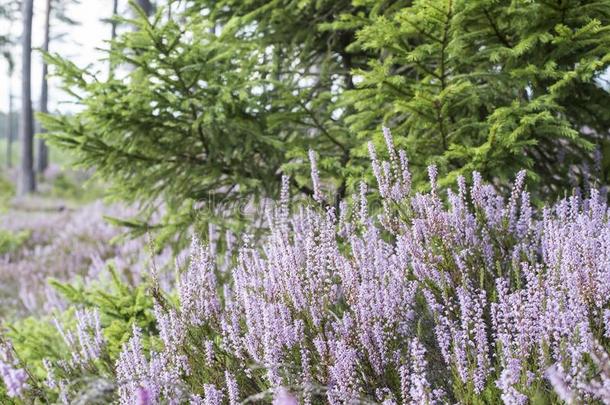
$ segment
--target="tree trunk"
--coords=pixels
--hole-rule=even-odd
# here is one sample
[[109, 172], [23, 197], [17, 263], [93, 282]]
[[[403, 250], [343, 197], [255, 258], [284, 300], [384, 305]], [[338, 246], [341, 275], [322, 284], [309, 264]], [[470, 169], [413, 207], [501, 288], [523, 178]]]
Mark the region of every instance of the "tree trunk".
[[[48, 64], [43, 60], [42, 71], [41, 93], [40, 100], [40, 112], [45, 114], [48, 113], [48, 82], [47, 78], [48, 72]], [[44, 140], [45, 139], [38, 139], [37, 170], [39, 173], [43, 173], [46, 169], [48, 165], [48, 149]], [[44, 40], [42, 49], [45, 53], [49, 51], [50, 33], [50, 28], [51, 0], [47, 0], [46, 8], [45, 23]], [[42, 134], [47, 131], [44, 127], [40, 126], [40, 133]]]
[[141, 7], [147, 16], [149, 16], [151, 15], [153, 10], [153, 6], [150, 0], [137, 0], [137, 4]]
[[117, 35], [117, 22], [113, 19], [117, 16], [118, 12], [118, 0], [113, 0], [112, 16], [113, 20], [111, 22], [111, 40], [115, 39]]
[[114, 19], [118, 13], [118, 0], [113, 0], [112, 14], [111, 21], [111, 36], [109, 62], [109, 66], [108, 64], [109, 71], [108, 75], [109, 79], [113, 77], [115, 66], [114, 58], [112, 53], [113, 47], [113, 42], [117, 35], [117, 23]]
[[18, 182], [17, 193], [21, 196], [35, 191], [36, 186], [36, 182], [33, 164], [33, 115], [31, 99], [31, 52], [33, 9], [33, 0], [22, 0], [23, 19], [22, 46], [22, 75], [21, 114], [20, 118], [21, 122], [20, 128], [21, 148], [21, 169]]
[[9, 68], [8, 83], [8, 111], [6, 123], [6, 135], [7, 139], [6, 152], [6, 160], [8, 168], [12, 168], [12, 153], [13, 131], [13, 105], [12, 82], [13, 72], [12, 67]]

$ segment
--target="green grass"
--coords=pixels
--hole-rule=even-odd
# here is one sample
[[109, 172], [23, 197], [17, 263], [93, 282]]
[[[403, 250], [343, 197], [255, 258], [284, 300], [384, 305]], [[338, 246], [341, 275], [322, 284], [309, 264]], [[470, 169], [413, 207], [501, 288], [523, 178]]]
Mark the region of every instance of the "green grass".
[[21, 248], [25, 243], [30, 236], [30, 231], [22, 231], [16, 232], [0, 229], [0, 255], [4, 254], [11, 253]]
[[[3, 169], [7, 167], [7, 138], [0, 138], [0, 166]], [[12, 162], [13, 166], [16, 166], [19, 159], [19, 152], [18, 154], [19, 144], [14, 142], [13, 141], [12, 154]]]
[[7, 180], [0, 169], [0, 215], [8, 208], [9, 203], [11, 199], [14, 195], [14, 186], [8, 179]]
[[[69, 153], [63, 151], [53, 147], [49, 147], [49, 160], [51, 164], [56, 164], [63, 168], [68, 168], [72, 164], [74, 160]], [[7, 138], [0, 138], [0, 171], [7, 167]], [[13, 167], [17, 167], [20, 160], [21, 153], [20, 152], [20, 142], [16, 141], [13, 141], [12, 150], [12, 163]], [[36, 152], [36, 144], [39, 140], [35, 139], [35, 154]]]
[[[104, 187], [97, 181], [85, 181], [88, 177], [82, 172], [71, 168], [74, 161], [70, 154], [59, 149], [49, 147], [49, 161], [51, 165], [55, 165], [61, 167], [61, 173], [54, 175], [52, 179], [44, 179], [39, 176], [38, 195], [43, 198], [68, 201], [79, 204], [86, 203], [102, 198], [104, 193]], [[12, 170], [7, 171], [7, 142], [6, 138], [0, 138], [0, 212], [7, 207], [9, 201], [14, 194], [14, 186], [10, 185], [16, 181], [15, 177], [20, 159], [20, 142], [14, 142], [12, 148]]]

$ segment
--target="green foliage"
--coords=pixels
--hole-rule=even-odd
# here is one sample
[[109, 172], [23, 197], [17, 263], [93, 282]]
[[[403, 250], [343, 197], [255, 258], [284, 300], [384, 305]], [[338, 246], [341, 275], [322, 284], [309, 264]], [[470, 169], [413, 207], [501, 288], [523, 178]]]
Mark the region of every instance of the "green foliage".
[[[13, 55], [11, 53], [10, 47], [17, 40], [12, 32], [3, 29], [0, 33], [0, 59], [5, 60], [8, 65], [8, 70], [12, 72], [15, 64]], [[0, 6], [0, 21], [12, 21], [19, 12], [20, 2], [16, 0], [4, 0]]]
[[[58, 360], [64, 358], [69, 349], [63, 340], [53, 322], [53, 318], [45, 316], [43, 317], [31, 317], [21, 319], [7, 325], [6, 337], [10, 339], [15, 349], [19, 354], [20, 360], [37, 379], [44, 379], [46, 376], [46, 371], [43, 366], [42, 361], [44, 359]], [[56, 314], [56, 318], [60, 324], [69, 325], [73, 325], [74, 321], [74, 310], [70, 309], [65, 312], [60, 314]]]
[[80, 203], [88, 203], [102, 198], [104, 189], [102, 185], [99, 181], [91, 180], [86, 176], [79, 172], [67, 171], [63, 171], [48, 180], [51, 189], [40, 192], [46, 197], [58, 198], [65, 201]]
[[[510, 175], [521, 168], [528, 168], [529, 178], [538, 186], [537, 195], [562, 193], [569, 186], [570, 166], [590, 159], [593, 145], [600, 142], [610, 124], [610, 114], [605, 106], [610, 100], [607, 84], [602, 78], [610, 63], [610, 3], [603, 1], [575, 1], [555, 2], [533, 1], [436, 1], [420, 0], [394, 13], [377, 16], [358, 33], [357, 45], [379, 55], [369, 62], [369, 67], [355, 73], [361, 78], [359, 89], [346, 95], [359, 111], [349, 119], [353, 129], [362, 137], [372, 137], [377, 123], [390, 125], [412, 160], [416, 182], [421, 182], [426, 175], [422, 168], [431, 163], [437, 163], [445, 174], [440, 184], [451, 184], [458, 175], [476, 170], [499, 185], [505, 184]], [[588, 174], [581, 172], [577, 176], [582, 180]]]
[[[96, 173], [113, 184], [108, 194], [146, 203], [142, 213], [151, 212], [161, 199], [171, 214], [163, 222], [178, 227], [198, 221], [205, 224], [227, 212], [227, 208], [255, 203], [262, 197], [277, 194], [281, 171], [293, 173], [293, 187], [304, 194], [311, 194], [306, 158], [307, 150], [313, 146], [322, 154], [321, 167], [339, 179], [345, 178], [343, 172], [349, 159], [350, 138], [341, 118], [332, 118], [337, 112], [336, 98], [341, 89], [352, 86], [348, 78], [351, 65], [344, 65], [345, 45], [353, 39], [353, 31], [345, 37], [336, 31], [319, 31], [316, 27], [340, 11], [350, 9], [350, 1], [338, 2], [221, 2], [217, 5], [204, 1], [192, 2], [186, 10], [168, 21], [161, 9], [150, 21], [144, 18], [124, 21], [139, 27], [136, 31], [125, 33], [114, 42], [110, 58], [118, 65], [129, 65], [131, 69], [126, 78], [114, 76], [104, 79], [55, 55], [46, 57], [63, 79], [65, 88], [77, 97], [85, 110], [73, 115], [41, 117], [51, 143], [75, 151], [80, 165], [97, 169]], [[338, 195], [343, 196], [346, 187], [338, 183]], [[271, 10], [292, 10], [285, 15]], [[207, 17], [203, 9], [212, 9]], [[243, 223], [237, 217], [233, 225]]]
[[[453, 182], [457, 175], [476, 170], [501, 188], [517, 168], [527, 167], [538, 196], [560, 194], [590, 179], [584, 163], [590, 160], [596, 143], [602, 152], [610, 117], [606, 106], [610, 98], [602, 78], [610, 61], [610, 3], [603, 1], [568, 1], [555, 4], [539, 1], [467, 1], [279, 0], [219, 1], [196, 0], [179, 9], [172, 0], [148, 19], [142, 12], [137, 19], [122, 21], [138, 28], [115, 39], [109, 56], [114, 66], [129, 66], [127, 73], [112, 73], [106, 78], [55, 55], [46, 56], [67, 89], [84, 109], [73, 115], [41, 117], [51, 143], [75, 152], [78, 165], [96, 168], [97, 175], [111, 182], [111, 196], [145, 203], [137, 227], [141, 234], [153, 228], [149, 217], [162, 203], [169, 214], [158, 223], [175, 233], [195, 222], [203, 228], [211, 221], [239, 230], [245, 221], [238, 213], [246, 212], [264, 197], [276, 195], [281, 173], [291, 173], [293, 189], [306, 196], [312, 194], [307, 158], [307, 149], [316, 148], [330, 205], [352, 192], [360, 179], [372, 177], [366, 166], [367, 141], [383, 142], [377, 133], [382, 124], [393, 128], [397, 143], [409, 154], [416, 187], [425, 187], [426, 165], [439, 164], [441, 185]], [[171, 19], [165, 9], [174, 5]]]
[[83, 308], [95, 309], [99, 311], [104, 330], [104, 334], [108, 342], [108, 350], [112, 360], [117, 357], [123, 344], [127, 341], [132, 332], [133, 325], [137, 325], [145, 335], [155, 335], [155, 331], [152, 298], [149, 293], [147, 284], [141, 283], [136, 287], [132, 287], [121, 279], [113, 267], [109, 265], [108, 270], [111, 277], [110, 280], [98, 280], [86, 285], [81, 282], [62, 283], [56, 280], [50, 280], [50, 285], [56, 289], [70, 304]]
[[24, 244], [29, 239], [30, 235], [30, 231], [26, 230], [17, 232], [11, 232], [6, 230], [0, 229], [0, 255], [2, 255], [14, 252], [21, 248]]
[[4, 211], [8, 205], [10, 201], [10, 199], [14, 196], [15, 192], [15, 188], [13, 184], [8, 180], [0, 173], [0, 212]]
[[53, 180], [52, 185], [52, 195], [65, 198], [77, 198], [81, 197], [80, 192], [82, 190], [79, 184], [71, 178], [64, 173], [61, 173]]
[[[134, 324], [141, 329], [146, 350], [159, 349], [159, 345], [152, 307], [152, 299], [145, 283], [133, 288], [122, 280], [113, 268], [109, 267], [110, 280], [100, 278], [88, 284], [77, 281], [65, 283], [50, 279], [50, 283], [70, 305], [68, 309], [50, 316], [33, 316], [5, 324], [4, 336], [10, 340], [19, 356], [19, 364], [30, 373], [29, 383], [39, 386], [38, 398], [53, 402], [57, 397], [55, 390], [43, 387], [48, 371], [43, 364], [44, 359], [50, 363], [55, 373], [54, 378], [63, 378], [70, 382], [69, 392], [78, 392], [81, 398], [88, 398], [85, 403], [99, 403], [97, 401], [107, 401], [113, 396], [105, 390], [114, 377], [114, 363], [117, 359], [123, 345], [131, 336]], [[70, 362], [74, 347], [68, 347], [55, 324], [59, 324], [65, 331], [73, 331], [76, 325], [76, 309], [96, 309], [100, 315], [102, 331], [107, 343], [105, 350], [99, 360], [80, 368], [63, 367], [61, 362]], [[3, 387], [0, 387], [0, 401], [3, 397]]]

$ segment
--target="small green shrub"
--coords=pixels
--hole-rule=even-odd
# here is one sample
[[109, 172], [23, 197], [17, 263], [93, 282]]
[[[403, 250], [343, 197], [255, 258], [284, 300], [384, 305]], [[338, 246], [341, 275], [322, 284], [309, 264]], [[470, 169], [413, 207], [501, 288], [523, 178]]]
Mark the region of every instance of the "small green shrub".
[[122, 280], [113, 267], [109, 265], [108, 269], [111, 276], [110, 281], [98, 280], [86, 286], [81, 280], [69, 283], [63, 283], [56, 280], [50, 280], [50, 284], [72, 305], [84, 309], [97, 309], [100, 314], [104, 335], [108, 343], [108, 349], [110, 356], [114, 359], [119, 353], [123, 345], [131, 335], [133, 326], [137, 326], [142, 330], [144, 335], [156, 335], [155, 322], [153, 311], [153, 302], [148, 290], [148, 284], [141, 284], [136, 287], [132, 287]]
[[[70, 385], [69, 389], [74, 398], [79, 398], [86, 403], [109, 403], [113, 398], [113, 385], [114, 365], [124, 344], [130, 337], [135, 325], [142, 331], [142, 342], [145, 349], [160, 349], [161, 345], [157, 337], [152, 301], [146, 283], [134, 288], [121, 280], [115, 269], [109, 266], [110, 279], [100, 279], [87, 285], [81, 279], [66, 284], [53, 279], [48, 282], [70, 305], [68, 309], [48, 316], [34, 316], [4, 324], [4, 336], [10, 341], [19, 357], [19, 366], [27, 371], [30, 376], [29, 383], [39, 387], [37, 399], [46, 398], [46, 402], [53, 403], [59, 400], [59, 387], [50, 388], [46, 385], [48, 377], [58, 381], [68, 381]], [[63, 335], [71, 333], [76, 337], [78, 325], [86, 310], [94, 310], [99, 317], [101, 329], [105, 343], [103, 351], [99, 359], [85, 364], [73, 361], [73, 355], [76, 349], [65, 341]], [[4, 387], [0, 387], [0, 404], [16, 403], [5, 394]], [[45, 361], [53, 369], [53, 375], [49, 377], [49, 371], [45, 365]], [[75, 341], [80, 345], [79, 337]]]
[[11, 232], [6, 230], [0, 229], [0, 255], [11, 253], [16, 251], [22, 247], [26, 243], [30, 236], [31, 232], [27, 230], [20, 231], [16, 232]]
[[0, 174], [0, 212], [4, 211], [7, 207], [10, 200], [15, 194], [15, 189], [13, 184], [7, 179]]

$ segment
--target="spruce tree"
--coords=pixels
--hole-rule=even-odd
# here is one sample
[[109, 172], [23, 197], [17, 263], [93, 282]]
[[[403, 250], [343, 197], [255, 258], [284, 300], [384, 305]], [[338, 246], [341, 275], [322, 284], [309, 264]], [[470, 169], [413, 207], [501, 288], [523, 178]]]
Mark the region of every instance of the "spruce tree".
[[603, 78], [610, 62], [610, 3], [606, 1], [492, 1], [420, 0], [396, 12], [372, 18], [358, 33], [357, 46], [376, 53], [368, 67], [355, 73], [361, 81], [358, 89], [345, 95], [359, 112], [350, 117], [351, 128], [363, 138], [373, 137], [381, 124], [392, 127], [400, 142], [407, 150], [415, 170], [416, 182], [424, 181], [426, 164], [435, 163], [442, 168], [444, 184], [453, 182], [456, 176], [478, 170], [497, 185], [502, 185], [520, 168], [528, 168], [530, 181], [538, 185], [536, 195], [562, 193], [588, 177], [586, 161], [592, 157], [595, 146], [603, 149], [610, 125], [610, 94]]
[[380, 142], [380, 126], [392, 127], [397, 143], [408, 151], [416, 185], [423, 185], [427, 164], [436, 163], [441, 171], [441, 184], [476, 169], [501, 188], [518, 168], [528, 167], [537, 195], [562, 193], [583, 179], [596, 143], [603, 152], [610, 116], [604, 107], [610, 95], [601, 82], [609, 60], [608, 18], [610, 5], [603, 1], [564, 1], [556, 4], [538, 1], [457, 1], [289, 0], [213, 1], [199, 0], [186, 3], [176, 2], [170, 14], [161, 3], [154, 15], [122, 21], [139, 27], [114, 39], [110, 59], [130, 69], [107, 79], [55, 56], [48, 57], [67, 88], [84, 108], [74, 115], [45, 117], [50, 141], [75, 151], [81, 163], [112, 182], [111, 194], [133, 201], [143, 201], [149, 209], [163, 203], [172, 213], [164, 222], [178, 230], [195, 216], [213, 220], [226, 215], [240, 222], [229, 207], [248, 205], [278, 192], [281, 174], [290, 173], [293, 190], [305, 195], [312, 195], [307, 156], [310, 147], [319, 152], [319, 164], [329, 205], [351, 192], [366, 172], [366, 142], [370, 139]]
[[341, 12], [349, 9], [350, 2], [284, 2], [283, 7], [273, 9], [263, 3], [223, 2], [194, 2], [180, 12], [179, 7], [169, 20], [162, 6], [148, 19], [143, 12], [138, 19], [123, 21], [138, 28], [116, 38], [111, 47], [111, 60], [131, 68], [126, 77], [102, 78], [55, 55], [48, 56], [57, 74], [63, 77], [66, 90], [74, 94], [85, 109], [74, 115], [44, 117], [51, 142], [77, 152], [81, 165], [97, 167], [97, 174], [113, 182], [112, 194], [133, 201], [146, 201], [145, 209], [163, 201], [172, 214], [165, 222], [178, 227], [193, 220], [192, 216], [215, 218], [230, 207], [255, 203], [259, 198], [277, 194], [282, 173], [291, 174], [293, 189], [304, 195], [312, 195], [308, 171], [307, 151], [314, 146], [321, 153], [320, 166], [339, 180], [327, 187], [337, 193], [328, 200], [329, 205], [343, 196], [347, 188], [343, 171], [348, 166], [352, 144], [344, 118], [339, 114], [338, 95], [351, 87], [351, 68], [364, 66], [365, 58], [360, 55], [358, 64], [345, 48], [355, 37], [355, 31], [319, 29]]

